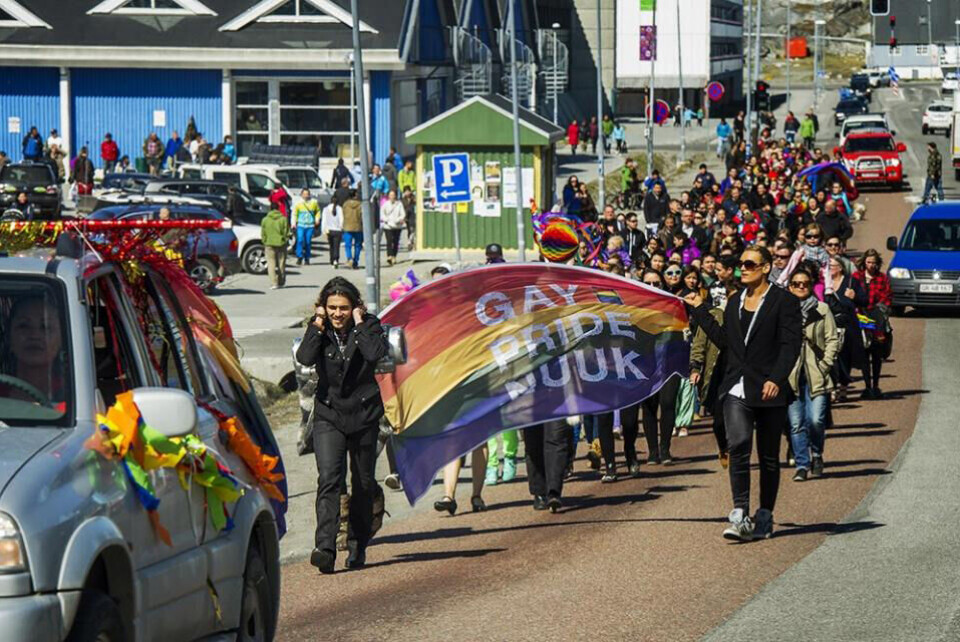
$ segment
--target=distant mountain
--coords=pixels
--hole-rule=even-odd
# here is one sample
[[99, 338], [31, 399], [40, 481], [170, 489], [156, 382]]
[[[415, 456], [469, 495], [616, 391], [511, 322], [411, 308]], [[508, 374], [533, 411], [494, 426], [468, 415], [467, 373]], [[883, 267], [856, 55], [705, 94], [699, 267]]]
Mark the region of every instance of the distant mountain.
[[781, 33], [786, 33], [786, 8], [789, 3], [791, 10], [792, 34], [813, 36], [814, 20], [824, 19], [826, 35], [834, 37], [845, 37], [870, 39], [870, 24], [869, 3], [863, 0], [766, 0], [763, 3], [763, 32], [768, 33], [774, 31]]

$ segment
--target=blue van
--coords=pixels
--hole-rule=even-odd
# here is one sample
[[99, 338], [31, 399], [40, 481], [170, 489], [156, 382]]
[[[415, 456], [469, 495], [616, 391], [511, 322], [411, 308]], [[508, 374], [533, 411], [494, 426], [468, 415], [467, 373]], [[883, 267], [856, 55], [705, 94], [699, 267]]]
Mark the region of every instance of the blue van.
[[887, 249], [895, 252], [888, 269], [892, 292], [894, 314], [902, 313], [905, 306], [917, 308], [949, 308], [960, 309], [960, 200], [920, 206], [912, 215], [900, 239], [888, 237]]

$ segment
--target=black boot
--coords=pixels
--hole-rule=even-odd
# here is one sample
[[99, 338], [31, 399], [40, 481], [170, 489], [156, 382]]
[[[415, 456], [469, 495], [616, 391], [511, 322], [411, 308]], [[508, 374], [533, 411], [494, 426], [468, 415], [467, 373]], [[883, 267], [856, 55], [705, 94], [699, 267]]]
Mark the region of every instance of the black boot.
[[311, 565], [315, 566], [322, 574], [330, 574], [334, 573], [334, 569], [336, 554], [332, 551], [321, 549], [314, 549], [311, 554], [310, 561]]
[[348, 549], [350, 552], [345, 564], [347, 569], [357, 569], [362, 568], [366, 565], [365, 555], [366, 546], [362, 546], [355, 540], [350, 540], [348, 544]]

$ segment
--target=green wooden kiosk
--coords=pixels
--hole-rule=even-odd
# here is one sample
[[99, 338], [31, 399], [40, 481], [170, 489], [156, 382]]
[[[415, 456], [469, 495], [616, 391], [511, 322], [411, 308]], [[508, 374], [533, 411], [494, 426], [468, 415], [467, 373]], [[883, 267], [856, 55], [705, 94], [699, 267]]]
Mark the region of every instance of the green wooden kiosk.
[[[500, 243], [506, 250], [517, 249], [516, 196], [516, 177], [513, 135], [512, 102], [501, 95], [488, 94], [471, 98], [406, 133], [407, 144], [416, 145], [417, 205], [416, 258], [444, 257], [455, 251], [452, 216], [458, 216], [461, 249], [466, 253], [483, 250], [488, 243]], [[541, 211], [552, 207], [555, 190], [555, 143], [564, 138], [564, 131], [550, 121], [522, 107], [519, 111], [522, 169], [527, 251], [533, 249], [532, 225], [529, 214], [531, 199]], [[435, 200], [436, 182], [433, 173], [433, 155], [465, 151], [470, 156], [471, 202], [438, 206]]]

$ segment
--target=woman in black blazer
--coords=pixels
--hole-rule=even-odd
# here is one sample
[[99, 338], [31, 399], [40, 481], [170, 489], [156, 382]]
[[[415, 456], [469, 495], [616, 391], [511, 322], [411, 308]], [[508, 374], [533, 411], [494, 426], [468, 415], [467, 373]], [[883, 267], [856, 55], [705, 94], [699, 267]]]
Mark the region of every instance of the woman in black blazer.
[[[741, 254], [739, 266], [744, 289], [731, 297], [725, 309], [723, 327], [711, 316], [699, 295], [691, 294], [686, 297], [693, 316], [710, 338], [726, 355], [725, 371], [718, 392], [723, 399], [723, 409], [730, 456], [730, 475], [734, 507], [730, 515], [731, 524], [724, 532], [724, 538], [749, 541], [755, 537], [767, 538], [772, 535], [774, 508], [779, 484], [780, 470], [779, 455], [781, 439], [788, 424], [787, 409], [791, 396], [788, 377], [798, 358], [801, 345], [801, 313], [798, 299], [786, 291], [769, 283], [768, 278], [772, 265], [772, 257], [765, 247], [750, 247]], [[760, 462], [760, 508], [752, 519], [749, 515], [750, 480], [750, 457], [754, 430], [757, 434], [758, 455]]]
[[296, 355], [297, 361], [305, 366], [314, 366], [318, 375], [313, 417], [313, 439], [318, 475], [316, 543], [310, 562], [324, 573], [333, 573], [336, 554], [336, 538], [339, 527], [341, 480], [345, 474], [346, 458], [349, 453], [351, 474], [350, 528], [355, 539], [351, 541], [347, 568], [357, 568], [365, 565], [365, 553], [372, 527], [379, 420], [385, 413], [375, 373], [376, 363], [386, 355], [387, 349], [382, 326], [376, 316], [367, 313], [357, 288], [343, 277], [335, 277], [325, 285], [317, 302], [316, 314], [307, 329]]

